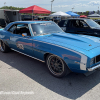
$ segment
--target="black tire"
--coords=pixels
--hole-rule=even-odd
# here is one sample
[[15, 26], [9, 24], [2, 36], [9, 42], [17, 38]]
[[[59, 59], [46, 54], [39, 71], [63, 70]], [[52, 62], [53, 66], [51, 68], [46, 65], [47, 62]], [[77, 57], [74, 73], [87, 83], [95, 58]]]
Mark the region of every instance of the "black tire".
[[46, 63], [50, 73], [54, 76], [58, 78], [64, 77], [65, 76], [69, 74], [70, 72], [70, 70], [63, 60], [59, 57], [55, 55], [48, 55], [46, 61]]
[[9, 52], [10, 48], [1, 40], [0, 41], [0, 51], [4, 53]]

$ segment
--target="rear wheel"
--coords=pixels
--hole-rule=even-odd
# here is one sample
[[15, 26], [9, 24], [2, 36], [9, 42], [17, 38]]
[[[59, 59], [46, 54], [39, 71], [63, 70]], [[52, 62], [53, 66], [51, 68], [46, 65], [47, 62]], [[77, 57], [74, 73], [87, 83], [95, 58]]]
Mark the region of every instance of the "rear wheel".
[[69, 69], [63, 60], [59, 57], [55, 55], [48, 55], [46, 62], [47, 66], [49, 70], [52, 75], [59, 78], [59, 77], [63, 77], [70, 73], [70, 70]]
[[4, 53], [9, 51], [10, 49], [4, 42], [0, 40], [0, 51]]

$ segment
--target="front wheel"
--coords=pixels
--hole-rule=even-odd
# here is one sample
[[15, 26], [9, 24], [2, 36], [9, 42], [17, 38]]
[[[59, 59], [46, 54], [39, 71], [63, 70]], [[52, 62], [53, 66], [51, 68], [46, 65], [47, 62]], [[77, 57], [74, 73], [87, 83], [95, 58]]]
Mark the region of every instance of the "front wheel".
[[70, 71], [69, 69], [63, 60], [59, 57], [55, 55], [48, 55], [47, 60], [46, 58], [46, 63], [49, 70], [52, 75], [59, 78], [62, 77], [63, 77], [71, 72]]
[[0, 51], [4, 53], [9, 51], [10, 49], [4, 42], [0, 40]]

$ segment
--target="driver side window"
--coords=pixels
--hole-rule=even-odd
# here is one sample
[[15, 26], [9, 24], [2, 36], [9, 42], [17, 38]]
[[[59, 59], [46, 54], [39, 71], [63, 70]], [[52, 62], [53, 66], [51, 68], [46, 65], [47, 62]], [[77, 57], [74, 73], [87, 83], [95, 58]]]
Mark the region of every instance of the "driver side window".
[[65, 21], [63, 26], [66, 26], [68, 21], [67, 19], [66, 21]]
[[25, 34], [26, 32], [27, 36], [31, 36], [29, 29], [28, 24], [17, 24], [13, 25], [10, 29], [7, 30], [10, 32], [14, 34], [22, 35], [24, 32]]
[[86, 22], [82, 21], [80, 21], [80, 22], [82, 26], [82, 28], [88, 28], [88, 26]]

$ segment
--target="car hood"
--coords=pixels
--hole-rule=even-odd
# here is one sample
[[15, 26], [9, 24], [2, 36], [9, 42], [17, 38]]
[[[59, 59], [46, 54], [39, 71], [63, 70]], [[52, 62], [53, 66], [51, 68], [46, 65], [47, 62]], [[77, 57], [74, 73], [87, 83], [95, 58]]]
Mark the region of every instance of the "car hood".
[[89, 36], [85, 35], [81, 35], [66, 33], [57, 33], [59, 34], [55, 33], [57, 34], [46, 35], [38, 37], [37, 36], [37, 40], [49, 43], [56, 45], [62, 46], [68, 48], [72, 48], [70, 49], [75, 48], [80, 48], [88, 51], [92, 49], [100, 46], [100, 39], [97, 37]]

